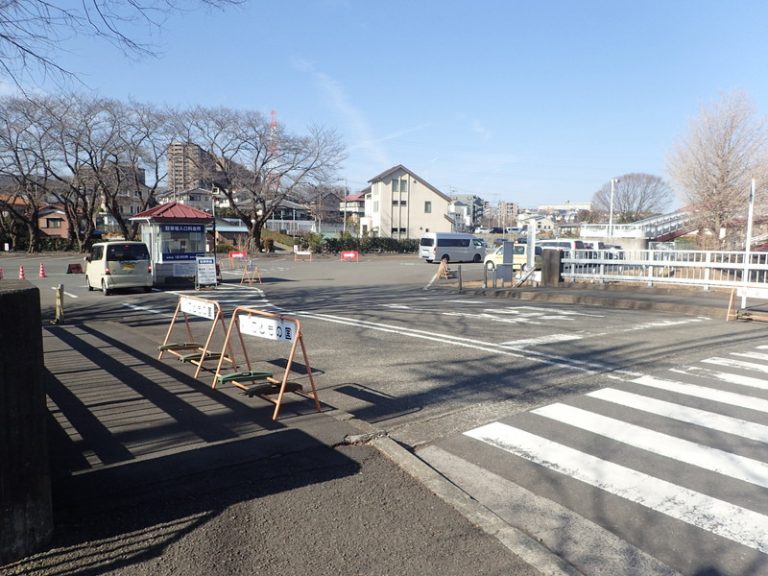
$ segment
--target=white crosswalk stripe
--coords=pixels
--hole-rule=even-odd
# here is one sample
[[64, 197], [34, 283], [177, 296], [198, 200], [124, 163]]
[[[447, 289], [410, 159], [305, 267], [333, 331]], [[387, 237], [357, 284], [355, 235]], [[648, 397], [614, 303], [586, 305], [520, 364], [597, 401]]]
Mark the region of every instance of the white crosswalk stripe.
[[[644, 375], [617, 385], [542, 407], [464, 432], [464, 437], [479, 441], [485, 446], [482, 458], [490, 470], [508, 470], [510, 480], [519, 477], [531, 491], [554, 482], [553, 478], [563, 478], [560, 490], [574, 480], [622, 501], [684, 523], [735, 544], [768, 555], [768, 508], [763, 490], [768, 489], [768, 416], [768, 354], [766, 346], [702, 360], [697, 365], [671, 368], [668, 377]], [[535, 465], [524, 474], [514, 465], [497, 465], [492, 451], [496, 449]], [[530, 480], [537, 466], [550, 482]], [[757, 573], [768, 573], [768, 558], [762, 556]], [[605, 506], [605, 500], [595, 495], [595, 500]]]
[[729, 539], [768, 554], [768, 516], [720, 500], [584, 453], [500, 423], [493, 423], [466, 433], [470, 436], [543, 466], [565, 474], [610, 493]]

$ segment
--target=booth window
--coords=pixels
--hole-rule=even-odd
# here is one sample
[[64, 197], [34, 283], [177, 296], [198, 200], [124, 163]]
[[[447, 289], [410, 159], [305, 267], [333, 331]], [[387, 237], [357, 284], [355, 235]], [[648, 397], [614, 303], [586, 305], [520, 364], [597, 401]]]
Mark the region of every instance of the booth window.
[[204, 231], [197, 232], [183, 231], [179, 232], [173, 231], [164, 231], [160, 233], [161, 245], [161, 253], [166, 254], [177, 254], [200, 253], [205, 252], [205, 238]]

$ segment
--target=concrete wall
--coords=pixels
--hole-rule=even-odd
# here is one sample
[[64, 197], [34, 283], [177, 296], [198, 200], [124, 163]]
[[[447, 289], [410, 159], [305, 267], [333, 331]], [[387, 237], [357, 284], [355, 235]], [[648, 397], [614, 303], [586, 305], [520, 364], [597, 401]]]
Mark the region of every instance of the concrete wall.
[[46, 429], [46, 405], [43, 385], [44, 371], [39, 290], [26, 281], [16, 280], [1, 280], [0, 285], [0, 410], [0, 566], [39, 551], [50, 539], [53, 527]]

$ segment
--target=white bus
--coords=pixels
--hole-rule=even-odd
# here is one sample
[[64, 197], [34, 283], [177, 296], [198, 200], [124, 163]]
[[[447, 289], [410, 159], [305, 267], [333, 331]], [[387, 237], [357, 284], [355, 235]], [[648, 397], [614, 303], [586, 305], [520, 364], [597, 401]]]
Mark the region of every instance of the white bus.
[[438, 262], [444, 259], [450, 262], [471, 262], [482, 263], [485, 257], [486, 247], [485, 241], [467, 233], [453, 233], [431, 232], [423, 235], [420, 241], [419, 256], [429, 262]]

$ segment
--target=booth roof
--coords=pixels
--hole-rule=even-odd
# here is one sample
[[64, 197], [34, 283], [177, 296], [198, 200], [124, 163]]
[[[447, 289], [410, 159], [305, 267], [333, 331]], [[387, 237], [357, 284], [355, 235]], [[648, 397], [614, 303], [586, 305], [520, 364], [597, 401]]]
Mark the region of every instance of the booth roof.
[[208, 213], [186, 205], [174, 201], [165, 204], [161, 204], [152, 208], [136, 214], [130, 220], [146, 219], [161, 220], [165, 221], [170, 220], [198, 221], [213, 222], [213, 217]]

